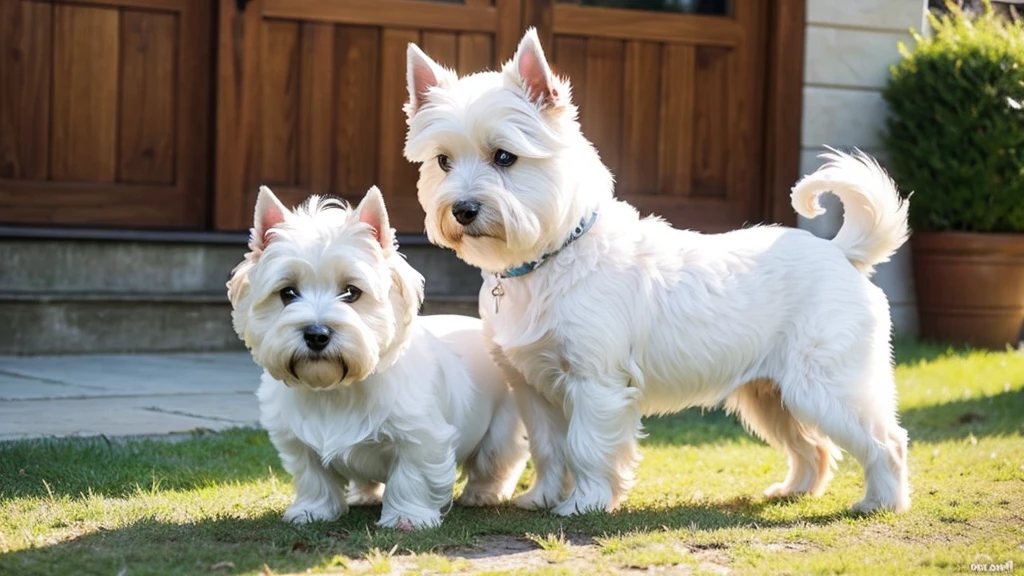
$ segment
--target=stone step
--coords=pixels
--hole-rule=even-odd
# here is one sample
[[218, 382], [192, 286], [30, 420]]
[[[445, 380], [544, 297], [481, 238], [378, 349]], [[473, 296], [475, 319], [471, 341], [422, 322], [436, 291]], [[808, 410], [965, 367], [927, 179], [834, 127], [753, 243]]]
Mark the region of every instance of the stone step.
[[[0, 228], [0, 327], [0, 354], [84, 354], [138, 352], [179, 352], [244, 350], [232, 327], [225, 283], [247, 249], [245, 234], [61, 229], [40, 230]], [[399, 237], [406, 260], [425, 276], [427, 301], [422, 312], [429, 314], [446, 313], [477, 314], [476, 297], [482, 280], [479, 271], [459, 261], [452, 253], [430, 245], [422, 236]]]
[[[204, 352], [245, 350], [232, 328], [229, 303], [224, 295], [195, 293], [106, 294], [94, 293], [78, 294], [54, 292], [29, 294], [0, 292], [0, 325], [7, 329], [0, 331], [0, 355], [82, 354], [143, 352]], [[422, 314], [460, 314], [477, 316], [476, 296], [430, 296], [424, 304]]]
[[[157, 236], [158, 240], [67, 238], [0, 238], [0, 292], [12, 293], [129, 294], [225, 294], [225, 282], [246, 251], [243, 235], [205, 235], [203, 241], [186, 242], [168, 241], [168, 236]], [[431, 296], [475, 296], [482, 280], [479, 271], [458, 260], [453, 253], [425, 243], [422, 238], [414, 237], [400, 249], [410, 264], [425, 276], [427, 294]]]

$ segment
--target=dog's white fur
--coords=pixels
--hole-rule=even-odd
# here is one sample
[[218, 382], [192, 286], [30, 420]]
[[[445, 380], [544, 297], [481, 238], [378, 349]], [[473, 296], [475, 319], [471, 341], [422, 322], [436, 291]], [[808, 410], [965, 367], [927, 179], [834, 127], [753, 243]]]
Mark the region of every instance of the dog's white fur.
[[[832, 190], [845, 204], [845, 223], [833, 242], [793, 229], [764, 225], [713, 236], [675, 229], [657, 218], [641, 218], [633, 207], [614, 198], [612, 176], [579, 129], [568, 81], [552, 75], [535, 32], [530, 30], [504, 69], [458, 78], [411, 44], [408, 54], [409, 87], [407, 159], [421, 163], [418, 193], [430, 238], [486, 272], [480, 307], [497, 359], [510, 373], [537, 472], [534, 485], [515, 502], [525, 508], [552, 507], [559, 514], [615, 509], [632, 486], [642, 415], [671, 413], [693, 406], [723, 406], [737, 414], [751, 431], [786, 453], [791, 468], [786, 478], [765, 491], [771, 497], [824, 491], [839, 453], [832, 441], [859, 460], [866, 474], [866, 494], [856, 510], [906, 510], [910, 504], [906, 461], [907, 433], [899, 426], [891, 355], [889, 307], [883, 292], [867, 279], [875, 265], [886, 260], [907, 239], [907, 206], [879, 165], [863, 154], [826, 153], [828, 163], [793, 188], [793, 207], [805, 217], [820, 215], [819, 194]], [[496, 314], [491, 294], [497, 273], [559, 248], [581, 220], [597, 209], [600, 215], [592, 229], [528, 275], [501, 281], [505, 294]], [[452, 217], [452, 204], [460, 199], [480, 202], [478, 219], [463, 227]], [[496, 148], [518, 155], [518, 162], [504, 169], [490, 162]], [[450, 172], [440, 169], [437, 154], [450, 157]]]
[[[289, 521], [333, 520], [345, 512], [348, 504], [384, 503], [379, 525], [403, 529], [437, 526], [452, 498], [458, 463], [469, 476], [459, 504], [492, 505], [510, 497], [527, 459], [525, 433], [505, 377], [489, 356], [479, 319], [456, 316], [417, 316], [423, 296], [423, 278], [399, 254], [380, 193], [373, 187], [356, 209], [337, 201], [314, 196], [292, 213], [265, 186], [259, 193], [250, 249], [228, 284], [235, 329], [265, 371], [259, 391], [260, 420], [280, 454], [285, 469], [294, 476], [295, 500], [283, 515]], [[326, 349], [319, 353], [311, 352], [302, 335], [304, 326], [320, 324], [334, 332]], [[349, 284], [363, 290], [358, 300], [348, 303], [339, 298]], [[287, 285], [296, 289], [300, 297], [286, 305], [279, 294]]]

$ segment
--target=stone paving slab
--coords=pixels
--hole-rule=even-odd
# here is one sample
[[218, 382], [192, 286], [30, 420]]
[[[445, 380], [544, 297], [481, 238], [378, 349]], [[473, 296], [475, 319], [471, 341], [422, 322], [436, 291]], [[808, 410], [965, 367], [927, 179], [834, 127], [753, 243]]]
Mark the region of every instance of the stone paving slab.
[[259, 383], [260, 370], [246, 353], [211, 353], [207, 354], [170, 354], [18, 357], [0, 357], [0, 440], [55, 436], [144, 435], [184, 433], [198, 429], [220, 430], [232, 427], [257, 425], [258, 409], [255, 393]]

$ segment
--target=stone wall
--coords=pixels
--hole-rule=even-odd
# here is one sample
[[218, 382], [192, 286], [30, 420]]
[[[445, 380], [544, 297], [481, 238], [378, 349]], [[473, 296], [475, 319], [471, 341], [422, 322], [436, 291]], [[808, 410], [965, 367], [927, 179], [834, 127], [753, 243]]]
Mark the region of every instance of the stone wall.
[[[878, 158], [885, 165], [885, 155], [881, 147], [881, 136], [885, 128], [886, 107], [880, 92], [887, 82], [889, 66], [900, 58], [896, 43], [900, 41], [913, 45], [909, 29], [924, 30], [927, 0], [807, 0], [807, 14], [801, 147], [801, 175], [812, 172], [821, 165], [818, 156], [826, 145], [844, 149], [857, 147]], [[895, 331], [901, 335], [914, 335], [918, 330], [908, 246], [904, 247], [891, 262], [879, 267], [873, 280], [887, 292], [892, 309]], [[829, 212], [813, 220], [800, 219], [799, 226], [823, 237], [832, 238], [842, 223], [842, 211], [834, 197], [829, 194], [824, 203]]]

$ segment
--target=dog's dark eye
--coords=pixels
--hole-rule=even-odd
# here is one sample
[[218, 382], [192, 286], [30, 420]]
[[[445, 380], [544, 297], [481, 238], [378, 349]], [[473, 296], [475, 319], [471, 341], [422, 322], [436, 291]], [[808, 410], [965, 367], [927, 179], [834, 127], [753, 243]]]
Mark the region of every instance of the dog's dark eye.
[[294, 288], [289, 286], [284, 288], [280, 290], [279, 294], [282, 301], [284, 305], [288, 305], [298, 299], [299, 295], [298, 291]]
[[494, 155], [494, 163], [500, 167], [508, 167], [514, 164], [518, 160], [517, 156], [504, 150], [498, 149]]
[[348, 285], [343, 293], [339, 296], [339, 300], [345, 303], [353, 303], [358, 300], [362, 293], [360, 289], [352, 285]]
[[437, 157], [437, 161], [440, 168], [445, 172], [450, 172], [452, 168], [451, 158], [447, 155], [443, 154], [439, 154]]

